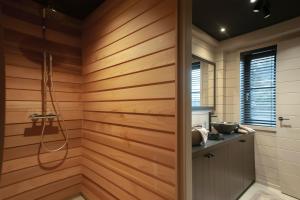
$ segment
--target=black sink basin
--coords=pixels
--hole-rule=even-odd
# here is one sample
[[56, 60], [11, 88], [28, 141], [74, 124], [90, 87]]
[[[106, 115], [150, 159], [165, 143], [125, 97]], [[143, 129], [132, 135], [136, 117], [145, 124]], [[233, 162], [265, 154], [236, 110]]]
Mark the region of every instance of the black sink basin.
[[211, 125], [215, 128], [218, 133], [227, 134], [231, 134], [235, 132], [236, 129], [237, 131], [238, 125], [239, 127], [238, 123], [228, 122], [222, 122], [218, 123], [211, 123]]

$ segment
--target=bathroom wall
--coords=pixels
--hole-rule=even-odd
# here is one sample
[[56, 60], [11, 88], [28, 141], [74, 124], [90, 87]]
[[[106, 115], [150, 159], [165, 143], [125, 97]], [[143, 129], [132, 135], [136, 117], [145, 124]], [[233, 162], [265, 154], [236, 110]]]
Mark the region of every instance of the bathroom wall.
[[[278, 188], [280, 184], [279, 185], [278, 167], [277, 148], [276, 150], [277, 145], [275, 129], [271, 130], [266, 130], [262, 127], [254, 127], [257, 131], [255, 138], [255, 159], [256, 177], [256, 181], [260, 182], [267, 185]], [[236, 51], [229, 53], [225, 54], [225, 61], [226, 77], [225, 75], [226, 88], [225, 97], [226, 95], [225, 117], [226, 121], [240, 122], [240, 53], [252, 49], [257, 49], [261, 47], [267, 47], [275, 43], [264, 43], [266, 44], [256, 45], [249, 48], [240, 49]]]
[[[291, 64], [286, 57], [289, 53], [293, 55], [295, 51], [299, 46], [295, 38], [299, 37], [299, 30], [300, 18], [297, 18], [278, 24], [230, 39], [218, 43], [202, 31], [193, 26], [193, 54], [211, 61], [216, 62], [217, 68], [217, 101], [216, 112], [218, 117], [217, 120], [239, 122], [240, 120], [240, 52], [247, 51], [277, 44], [278, 46], [278, 56], [277, 63], [281, 65], [287, 65], [287, 69]], [[257, 132], [255, 136], [255, 154], [256, 180], [262, 183], [276, 188], [280, 188], [279, 167], [280, 160], [277, 152], [279, 148], [288, 148], [280, 143], [283, 141], [285, 145], [295, 145], [296, 141], [285, 140], [287, 136], [278, 136], [275, 128], [253, 127]], [[192, 124], [207, 124], [208, 117], [206, 111], [193, 111]], [[282, 75], [276, 81], [281, 81]], [[295, 151], [289, 153], [297, 154]]]
[[[192, 53], [197, 56], [203, 59], [207, 60], [216, 64], [216, 105], [215, 114], [217, 118], [212, 120], [223, 121], [224, 116], [224, 89], [225, 91], [224, 84], [224, 72], [225, 74], [224, 66], [224, 62], [223, 55], [222, 51], [218, 48], [219, 46], [219, 42], [201, 30], [194, 26], [192, 28]], [[208, 127], [208, 111], [192, 111], [192, 125], [201, 124]]]
[[96, 10], [85, 22], [83, 30], [83, 75], [84, 79], [82, 99], [84, 103], [83, 142], [82, 140], [83, 156], [82, 163], [83, 167], [82, 171], [84, 178], [81, 192], [90, 199], [176, 199], [177, 164], [176, 105], [176, 46], [177, 40], [176, 21], [176, 0], [108, 0]]
[[[80, 144], [81, 130], [82, 108], [80, 101], [81, 67], [81, 41], [80, 22], [71, 19], [56, 12], [48, 22], [47, 37], [49, 41], [48, 46], [53, 53], [55, 89], [57, 98], [70, 136], [70, 141], [67, 153], [65, 150], [55, 153], [39, 152], [40, 135], [34, 135], [31, 131], [27, 134], [23, 133], [26, 128], [31, 128], [33, 124], [29, 116], [34, 113], [41, 113], [41, 99], [42, 51], [41, 7], [29, 1], [23, 0], [16, 1], [0, 0], [2, 15], [0, 20], [3, 28], [6, 79], [6, 96], [4, 153], [3, 157], [4, 161], [1, 173], [0, 190], [1, 199], [62, 199], [78, 193], [81, 179], [79, 162], [81, 151]], [[61, 134], [52, 134], [45, 137], [48, 147], [54, 148], [63, 143]], [[51, 113], [50, 105], [48, 107]]]
[[[5, 66], [4, 59], [3, 40], [3, 29], [1, 23], [0, 25], [0, 91], [5, 91]], [[4, 112], [1, 112], [0, 117], [0, 158], [0, 172], [2, 169], [3, 154], [4, 138], [4, 126], [5, 120], [4, 122], [5, 114]], [[4, 92], [0, 92], [0, 110], [5, 110], [5, 94]], [[0, 8], [0, 19], [2, 16], [2, 12]]]
[[[295, 18], [295, 19], [247, 34], [224, 42], [220, 44], [220, 48], [229, 49], [224, 55], [225, 61], [225, 71], [226, 69], [225, 80], [226, 87], [225, 96], [225, 121], [240, 121], [240, 53], [246, 51], [277, 44], [277, 65], [279, 65], [282, 70], [285, 64], [288, 69], [291, 64], [287, 57], [288, 56], [293, 56], [295, 49], [300, 48], [300, 42], [294, 38], [299, 37], [299, 28], [300, 18]], [[291, 136], [285, 135], [279, 137], [276, 128], [253, 127], [257, 132], [255, 136], [255, 156], [256, 178], [257, 181], [276, 188], [280, 188], [279, 167], [280, 160], [277, 153], [279, 148], [286, 148], [281, 144], [283, 140], [285, 145], [293, 144], [286, 139]], [[282, 82], [284, 77], [277, 72], [277, 82]], [[295, 152], [289, 152], [291, 153], [298, 154]]]

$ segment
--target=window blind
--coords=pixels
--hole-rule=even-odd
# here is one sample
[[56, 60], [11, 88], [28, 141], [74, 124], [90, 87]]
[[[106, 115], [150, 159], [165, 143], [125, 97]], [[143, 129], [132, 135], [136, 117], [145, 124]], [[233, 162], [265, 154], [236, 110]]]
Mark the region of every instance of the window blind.
[[276, 124], [276, 45], [271, 47], [265, 48], [241, 54], [240, 70], [241, 100], [241, 122], [244, 124], [255, 125], [270, 126], [274, 127]]
[[201, 79], [200, 70], [200, 62], [196, 62], [192, 64], [192, 73], [191, 71], [192, 87], [191, 85], [192, 89], [192, 108], [195, 109], [196, 109], [200, 107], [200, 77]]

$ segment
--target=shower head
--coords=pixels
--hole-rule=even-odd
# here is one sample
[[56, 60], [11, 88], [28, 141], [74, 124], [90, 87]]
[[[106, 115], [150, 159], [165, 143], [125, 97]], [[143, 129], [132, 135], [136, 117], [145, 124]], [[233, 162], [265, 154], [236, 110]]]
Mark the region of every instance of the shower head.
[[55, 13], [56, 11], [55, 6], [53, 5], [55, 5], [53, 1], [51, 0], [36, 0], [36, 1], [44, 6], [44, 8], [49, 10], [50, 11]]

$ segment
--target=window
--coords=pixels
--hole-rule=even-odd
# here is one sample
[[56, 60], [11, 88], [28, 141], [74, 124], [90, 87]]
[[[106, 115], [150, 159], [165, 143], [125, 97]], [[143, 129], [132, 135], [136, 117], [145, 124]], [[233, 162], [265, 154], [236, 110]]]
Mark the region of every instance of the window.
[[256, 125], [266, 126], [270, 126], [274, 127], [276, 124], [276, 45], [271, 47], [265, 48], [241, 54], [240, 70], [241, 96], [241, 121], [243, 124]]
[[200, 108], [200, 62], [194, 62], [192, 65], [192, 76], [191, 74], [192, 80], [192, 106], [193, 110]]

